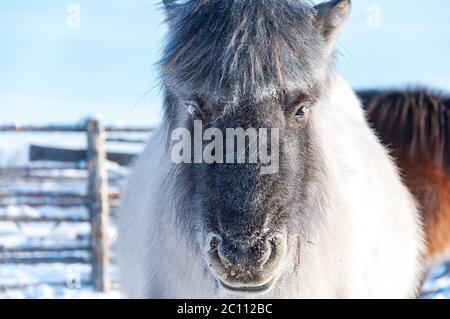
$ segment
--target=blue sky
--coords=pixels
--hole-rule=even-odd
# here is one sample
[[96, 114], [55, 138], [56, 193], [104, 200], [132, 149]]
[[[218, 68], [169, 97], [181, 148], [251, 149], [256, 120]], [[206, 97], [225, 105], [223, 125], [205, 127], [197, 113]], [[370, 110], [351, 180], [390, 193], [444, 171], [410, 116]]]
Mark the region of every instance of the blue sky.
[[[90, 114], [99, 114], [106, 122], [129, 124], [155, 124], [160, 118], [160, 93], [156, 85], [156, 64], [165, 30], [162, 13], [156, 0], [70, 0], [1, 0], [0, 5], [0, 121], [27, 123], [72, 122], [77, 121]], [[339, 70], [354, 87], [380, 87], [416, 85], [420, 83], [450, 91], [450, 2], [439, 0], [380, 0], [376, 1], [356, 0], [351, 20], [339, 44], [340, 54], [338, 65]], [[69, 17], [67, 9], [72, 2], [80, 8], [80, 28], [68, 29], [66, 21]]]
[[161, 40], [165, 31], [162, 21], [162, 15], [154, 1], [118, 0], [111, 1], [95, 0], [74, 0], [80, 9], [81, 24], [79, 29], [70, 29], [65, 25], [69, 15], [66, 11], [70, 2], [58, 0], [9, 0], [0, 2], [0, 114], [3, 121], [37, 122], [42, 123], [59, 121], [72, 122], [90, 114], [101, 114], [107, 121], [129, 123], [147, 123], [156, 119], [154, 113], [159, 113], [159, 91], [151, 88], [155, 85], [155, 69], [154, 64], [158, 57]]

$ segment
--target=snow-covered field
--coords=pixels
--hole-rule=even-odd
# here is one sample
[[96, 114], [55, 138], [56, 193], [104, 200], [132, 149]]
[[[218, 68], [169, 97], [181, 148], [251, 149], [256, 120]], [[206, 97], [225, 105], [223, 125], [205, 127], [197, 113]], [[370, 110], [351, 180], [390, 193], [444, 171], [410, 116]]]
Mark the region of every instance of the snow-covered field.
[[450, 299], [450, 261], [449, 263], [443, 264], [437, 267], [433, 270], [424, 286], [422, 294], [422, 298], [427, 299]]
[[[116, 236], [116, 230], [113, 217], [110, 227], [110, 239], [113, 245], [112, 256], [112, 264], [109, 275], [114, 284], [112, 291], [106, 294], [95, 293], [90, 283], [90, 265], [85, 263], [68, 263], [12, 264], [2, 263], [2, 258], [14, 257], [27, 258], [52, 258], [57, 257], [89, 259], [89, 252], [82, 249], [89, 246], [89, 239], [90, 227], [87, 221], [88, 213], [84, 207], [65, 208], [63, 209], [50, 206], [31, 207], [23, 205], [16, 199], [8, 199], [7, 204], [0, 208], [0, 299], [7, 298], [121, 298], [118, 288], [118, 275], [117, 270], [114, 266], [114, 243]], [[86, 188], [84, 171], [76, 170], [65, 170], [63, 175], [57, 171], [46, 171], [44, 175], [54, 175], [52, 181], [43, 181], [38, 178], [27, 182], [20, 182], [20, 180], [0, 179], [0, 193], [10, 191], [29, 191], [46, 192], [53, 191], [77, 193], [81, 195], [85, 193]], [[432, 273], [424, 287], [423, 298], [450, 298], [450, 264], [438, 266]], [[50, 220], [68, 218], [76, 222], [53, 221], [47, 222], [32, 221], [41, 218]], [[52, 250], [45, 252], [40, 252], [33, 250], [38, 247]], [[28, 219], [28, 222], [12, 222], [11, 219]], [[70, 248], [70, 251], [62, 252], [57, 251], [60, 247]], [[22, 253], [12, 253], [11, 249], [21, 249]], [[34, 173], [35, 177], [40, 173]]]

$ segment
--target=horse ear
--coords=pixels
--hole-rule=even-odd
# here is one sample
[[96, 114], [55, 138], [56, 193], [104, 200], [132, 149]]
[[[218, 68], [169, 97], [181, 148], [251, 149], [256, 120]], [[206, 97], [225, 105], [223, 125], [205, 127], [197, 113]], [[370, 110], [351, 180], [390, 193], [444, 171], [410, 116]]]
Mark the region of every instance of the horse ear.
[[314, 7], [317, 11], [316, 19], [319, 30], [323, 36], [326, 41], [332, 46], [333, 46], [342, 29], [345, 25], [347, 21], [351, 11], [351, 0], [333, 0], [328, 2], [322, 3]]

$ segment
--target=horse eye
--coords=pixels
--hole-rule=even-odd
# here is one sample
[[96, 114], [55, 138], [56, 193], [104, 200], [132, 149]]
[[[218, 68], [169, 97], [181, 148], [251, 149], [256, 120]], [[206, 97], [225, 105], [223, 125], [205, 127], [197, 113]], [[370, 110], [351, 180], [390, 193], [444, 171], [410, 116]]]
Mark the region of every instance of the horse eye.
[[193, 101], [190, 101], [186, 102], [186, 105], [188, 113], [193, 117], [191, 118], [197, 119], [201, 118], [202, 113], [201, 112], [197, 103]]
[[301, 105], [297, 111], [295, 115], [296, 118], [303, 119], [306, 115], [309, 110], [309, 107], [306, 105]]

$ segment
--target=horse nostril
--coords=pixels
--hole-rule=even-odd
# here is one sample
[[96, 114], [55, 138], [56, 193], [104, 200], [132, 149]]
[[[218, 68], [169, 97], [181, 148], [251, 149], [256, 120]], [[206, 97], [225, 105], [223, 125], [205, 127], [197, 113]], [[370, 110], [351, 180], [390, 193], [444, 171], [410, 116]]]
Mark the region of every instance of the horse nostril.
[[259, 259], [259, 260], [258, 264], [259, 268], [263, 268], [274, 256], [273, 256], [276, 252], [276, 250], [272, 241], [273, 240], [267, 239], [264, 244], [265, 246]]
[[222, 240], [220, 236], [215, 234], [211, 234], [209, 237], [209, 246], [210, 250], [214, 250], [219, 248], [218, 247], [220, 244]]
[[264, 264], [262, 266], [268, 271], [272, 271], [274, 270], [274, 266], [277, 267], [285, 253], [285, 248], [283, 242], [283, 240], [279, 237], [274, 237], [267, 240], [266, 244], [269, 248], [267, 249], [268, 253], [266, 256], [267, 259], [264, 260]]
[[222, 243], [222, 238], [220, 235], [214, 234], [209, 234], [206, 243], [207, 247], [206, 248], [208, 255], [214, 256], [217, 258], [219, 254], [220, 247]]

